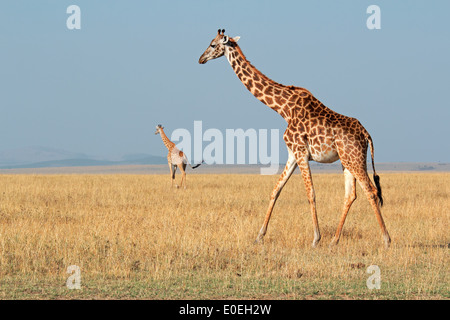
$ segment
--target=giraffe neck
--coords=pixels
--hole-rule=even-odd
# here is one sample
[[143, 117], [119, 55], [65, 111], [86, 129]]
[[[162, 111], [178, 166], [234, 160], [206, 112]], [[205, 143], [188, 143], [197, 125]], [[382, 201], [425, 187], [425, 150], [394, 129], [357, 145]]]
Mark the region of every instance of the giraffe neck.
[[169, 139], [166, 135], [162, 129], [161, 128], [160, 132], [162, 140], [164, 144], [169, 151], [176, 145], [171, 141]]
[[298, 93], [309, 92], [304, 89], [296, 87], [283, 85], [272, 80], [263, 74], [248, 61], [240, 48], [235, 41], [230, 40], [230, 45], [227, 46], [225, 54], [232, 68], [240, 80], [249, 91], [259, 100], [281, 115], [288, 123], [289, 121], [291, 112], [289, 111], [296, 103], [299, 98]]

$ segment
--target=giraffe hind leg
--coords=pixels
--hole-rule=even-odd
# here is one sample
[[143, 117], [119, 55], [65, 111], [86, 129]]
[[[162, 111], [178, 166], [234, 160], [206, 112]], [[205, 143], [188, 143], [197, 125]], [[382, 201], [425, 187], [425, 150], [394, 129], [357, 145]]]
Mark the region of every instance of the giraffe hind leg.
[[344, 223], [351, 206], [357, 197], [356, 192], [356, 180], [354, 176], [350, 172], [348, 169], [344, 168], [345, 186], [345, 196], [344, 205], [341, 218], [337, 229], [334, 237], [330, 245], [336, 245], [339, 241]]
[[386, 248], [390, 246], [391, 240], [383, 219], [381, 214], [380, 205], [381, 205], [380, 200], [378, 197], [378, 191], [377, 187], [373, 184], [368, 175], [365, 167], [362, 167], [357, 170], [351, 170], [353, 175], [356, 179], [365, 193], [368, 200], [371, 205], [374, 212], [379, 225], [381, 229]]
[[358, 182], [365, 192], [368, 199], [374, 211], [377, 220], [381, 228], [386, 248], [390, 246], [391, 240], [380, 211], [380, 202], [378, 197], [378, 193], [377, 189], [372, 183], [366, 172], [361, 178], [357, 178]]

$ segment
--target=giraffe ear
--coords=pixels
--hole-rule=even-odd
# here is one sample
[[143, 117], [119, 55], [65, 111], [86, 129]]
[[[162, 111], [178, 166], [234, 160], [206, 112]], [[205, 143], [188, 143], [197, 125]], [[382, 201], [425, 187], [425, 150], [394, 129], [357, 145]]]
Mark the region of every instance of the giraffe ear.
[[240, 36], [237, 36], [231, 39], [235, 42], [237, 42], [240, 38]]
[[229, 39], [229, 37], [225, 35], [224, 35], [222, 40], [223, 44], [224, 44], [228, 43]]

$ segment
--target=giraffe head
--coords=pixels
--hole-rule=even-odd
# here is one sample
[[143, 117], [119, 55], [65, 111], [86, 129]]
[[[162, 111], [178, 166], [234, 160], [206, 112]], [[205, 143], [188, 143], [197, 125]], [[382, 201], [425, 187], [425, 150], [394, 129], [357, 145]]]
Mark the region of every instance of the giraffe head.
[[160, 132], [165, 128], [160, 124], [159, 124], [156, 126], [156, 130], [155, 135], [162, 133]]
[[199, 64], [205, 64], [207, 61], [221, 57], [225, 54], [226, 46], [232, 45], [238, 41], [240, 37], [236, 37], [231, 39], [226, 35], [224, 35], [225, 29], [219, 29], [217, 34], [215, 38], [211, 42], [209, 46], [201, 56], [199, 59]]

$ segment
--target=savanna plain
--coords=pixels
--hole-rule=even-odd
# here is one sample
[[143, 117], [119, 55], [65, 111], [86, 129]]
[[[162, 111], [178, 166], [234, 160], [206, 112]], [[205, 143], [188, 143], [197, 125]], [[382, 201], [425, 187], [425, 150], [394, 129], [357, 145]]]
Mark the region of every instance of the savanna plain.
[[[450, 299], [449, 263], [450, 173], [379, 173], [385, 202], [382, 213], [392, 240], [391, 248], [385, 249], [374, 213], [361, 189], [357, 186], [358, 197], [348, 215], [340, 242], [336, 247], [329, 247], [340, 217], [344, 198], [344, 178], [342, 174], [313, 174], [319, 222], [322, 238], [317, 248], [312, 248], [313, 231], [309, 205], [300, 175], [295, 173], [279, 197], [263, 244], [253, 244], [266, 214], [270, 193], [279, 177], [254, 174], [187, 174], [187, 190], [171, 188], [169, 175], [115, 174], [0, 174], [0, 299]], [[73, 265], [80, 267], [81, 289], [70, 290], [65, 283], [71, 274], [66, 271]], [[380, 289], [369, 289], [367, 268], [372, 265], [378, 266], [380, 271]]]

